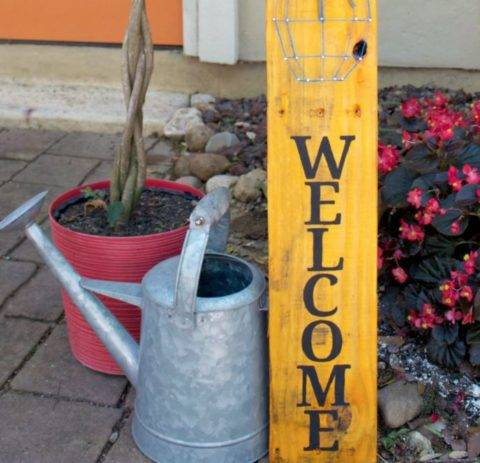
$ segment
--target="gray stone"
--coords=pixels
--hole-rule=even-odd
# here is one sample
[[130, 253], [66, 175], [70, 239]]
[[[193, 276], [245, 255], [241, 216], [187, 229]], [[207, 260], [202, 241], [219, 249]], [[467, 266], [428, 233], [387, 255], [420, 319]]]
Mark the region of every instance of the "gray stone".
[[154, 145], [152, 149], [148, 151], [147, 156], [147, 164], [155, 164], [167, 162], [171, 162], [172, 158], [179, 154], [174, 148], [171, 142], [167, 140], [161, 140]]
[[164, 136], [168, 138], [175, 139], [183, 139], [189, 127], [203, 124], [201, 113], [197, 108], [182, 108], [177, 110], [171, 120], [165, 125], [164, 130]]
[[422, 461], [427, 461], [434, 458], [435, 456], [430, 440], [428, 439], [418, 431], [413, 431], [408, 434], [406, 441], [407, 447]]
[[226, 174], [224, 175], [218, 175], [210, 178], [206, 184], [206, 192], [209, 193], [217, 189], [222, 187], [229, 188], [233, 187], [238, 181], [238, 177], [231, 175]]
[[253, 201], [261, 197], [262, 189], [266, 181], [266, 172], [261, 169], [256, 169], [240, 177], [234, 188], [234, 197], [240, 201], [247, 203]]
[[206, 146], [205, 151], [209, 153], [217, 153], [223, 150], [231, 147], [236, 145], [241, 142], [236, 135], [232, 133], [228, 132], [221, 132], [212, 136], [208, 142]]
[[93, 158], [105, 160], [113, 160], [116, 152], [121, 142], [121, 134], [104, 134], [88, 132], [72, 132], [53, 145], [47, 152], [49, 154], [78, 157]]
[[0, 387], [21, 364], [24, 359], [40, 340], [49, 328], [49, 325], [39, 322], [28, 321], [30, 320], [0, 318]]
[[63, 312], [60, 291], [60, 285], [48, 269], [44, 267], [23, 287], [6, 303], [6, 315], [22, 316], [45, 321], [56, 321]]
[[177, 182], [175, 183], [179, 183], [190, 186], [197, 189], [201, 189], [203, 188], [203, 184], [197, 177], [191, 176], [184, 176], [186, 177], [181, 177], [175, 181]]
[[65, 132], [25, 129], [11, 129], [0, 133], [0, 158], [4, 158], [18, 160], [30, 161], [34, 159], [39, 155], [44, 152], [53, 144], [65, 136]]
[[42, 155], [16, 176], [14, 180], [20, 182], [24, 182], [36, 184], [48, 184], [66, 187], [73, 187], [79, 185], [84, 179], [98, 164], [98, 160], [48, 155]]
[[144, 456], [137, 447], [133, 439], [131, 430], [132, 424], [132, 418], [130, 417], [123, 427], [120, 433], [120, 437], [110, 450], [105, 458], [104, 463], [149, 463], [152, 461], [145, 456]]
[[109, 161], [103, 161], [86, 177], [82, 183], [85, 185], [87, 184], [94, 183], [106, 180], [110, 180], [112, 174], [113, 162]]
[[207, 108], [213, 106], [216, 100], [217, 99], [213, 96], [209, 94], [196, 93], [191, 96], [190, 103], [192, 107], [195, 107], [201, 110], [205, 108]]
[[189, 156], [183, 155], [179, 157], [175, 163], [174, 168], [174, 173], [175, 177], [179, 178], [183, 177], [190, 176], [191, 173], [190, 166]]
[[34, 274], [36, 270], [36, 265], [32, 263], [0, 260], [0, 305], [10, 296]]
[[168, 177], [170, 177], [170, 173], [172, 169], [171, 165], [167, 163], [162, 163], [164, 164], [160, 164], [149, 166], [147, 168], [147, 177], [152, 178], [160, 179], [164, 179]]
[[[48, 190], [48, 194], [41, 212], [38, 218], [40, 222], [46, 217], [49, 204], [53, 198], [57, 196], [63, 189], [46, 185], [25, 184], [14, 182], [8, 182], [0, 187], [0, 218], [4, 217], [33, 196], [43, 191]], [[0, 240], [0, 255], [4, 255], [25, 238], [23, 232], [15, 231], [13, 232], [3, 233]]]
[[15, 174], [24, 168], [27, 164], [26, 162], [14, 160], [4, 159], [0, 159], [0, 182], [7, 181], [11, 179]]
[[114, 405], [119, 401], [128, 381], [123, 377], [105, 375], [88, 369], [75, 360], [70, 351], [67, 334], [66, 325], [59, 325], [16, 377], [12, 383], [14, 389], [66, 397], [73, 399], [90, 401], [98, 404], [109, 405]]
[[399, 428], [419, 415], [423, 406], [423, 400], [416, 383], [409, 383], [402, 381], [397, 381], [379, 390], [378, 395], [378, 401], [380, 412], [386, 426], [390, 428]]
[[91, 463], [96, 462], [116, 423], [120, 419], [121, 410], [102, 407], [96, 407], [83, 403], [67, 402], [53, 398], [34, 397], [28, 394], [19, 394], [10, 392], [0, 397], [0, 437], [1, 461], [7, 463], [70, 463], [74, 462]]
[[226, 172], [230, 166], [230, 163], [226, 157], [222, 155], [210, 153], [195, 153], [190, 156], [189, 161], [190, 172], [204, 182], [216, 175]]
[[185, 140], [188, 150], [193, 152], [197, 152], [204, 151], [207, 144], [213, 135], [214, 134], [213, 130], [204, 124], [200, 125], [194, 125], [188, 128], [185, 136]]

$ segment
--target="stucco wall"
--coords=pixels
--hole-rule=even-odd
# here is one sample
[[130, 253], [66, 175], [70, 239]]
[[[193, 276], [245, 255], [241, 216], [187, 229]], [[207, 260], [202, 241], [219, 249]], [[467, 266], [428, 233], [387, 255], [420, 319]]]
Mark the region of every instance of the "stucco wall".
[[[379, 0], [379, 25], [380, 65], [398, 67], [480, 69], [480, 0]], [[238, 0], [239, 59], [249, 61], [263, 61], [265, 54], [264, 25], [265, 15], [265, 2], [261, 0]]]

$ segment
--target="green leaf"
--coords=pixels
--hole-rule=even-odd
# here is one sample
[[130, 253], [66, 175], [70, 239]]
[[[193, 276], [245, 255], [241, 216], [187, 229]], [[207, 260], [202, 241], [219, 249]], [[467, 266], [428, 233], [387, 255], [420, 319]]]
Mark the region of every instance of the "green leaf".
[[474, 301], [473, 312], [473, 313], [475, 320], [480, 322], [480, 290], [477, 291]]
[[435, 154], [430, 151], [424, 144], [415, 145], [408, 151], [403, 160], [403, 164], [406, 168], [419, 173], [424, 174], [429, 173], [433, 173], [437, 171], [439, 167], [439, 163], [437, 158]]
[[122, 202], [118, 201], [110, 204], [107, 209], [107, 219], [110, 227], [115, 227], [121, 217], [124, 208]]
[[455, 200], [455, 206], [460, 207], [464, 207], [473, 205], [478, 202], [477, 192], [480, 188], [479, 185], [468, 184], [463, 187], [456, 195]]
[[424, 251], [426, 255], [431, 255], [441, 257], [453, 257], [455, 252], [456, 242], [450, 238], [448, 238], [440, 234], [436, 234], [427, 236], [424, 242]]
[[381, 191], [383, 202], [385, 205], [393, 207], [394, 206], [407, 205], [406, 200], [408, 193], [412, 187], [412, 183], [418, 175], [410, 170], [409, 170], [404, 167], [400, 166], [385, 177]]

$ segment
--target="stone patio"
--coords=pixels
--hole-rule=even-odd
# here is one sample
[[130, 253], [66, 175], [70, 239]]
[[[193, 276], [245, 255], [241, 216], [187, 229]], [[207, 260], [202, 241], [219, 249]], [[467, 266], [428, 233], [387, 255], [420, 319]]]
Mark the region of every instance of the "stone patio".
[[[130, 428], [134, 392], [124, 377], [111, 377], [90, 371], [74, 360], [69, 349], [58, 285], [31, 246], [20, 233], [0, 234], [0, 417], [0, 463], [143, 463], [149, 461], [136, 448], [131, 437]], [[0, 129], [0, 218], [34, 194], [48, 189], [50, 199], [66, 188], [107, 177], [114, 150], [119, 141], [119, 135], [87, 133], [70, 133], [15, 129]], [[153, 150], [158, 141], [152, 138], [147, 141], [148, 150]], [[46, 209], [41, 218], [47, 231]]]

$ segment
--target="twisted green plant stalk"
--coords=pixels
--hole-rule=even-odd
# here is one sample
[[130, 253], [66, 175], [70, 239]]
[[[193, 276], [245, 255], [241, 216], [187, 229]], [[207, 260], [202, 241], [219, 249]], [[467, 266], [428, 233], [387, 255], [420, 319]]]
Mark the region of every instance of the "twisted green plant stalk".
[[146, 176], [146, 157], [143, 136], [143, 106], [153, 70], [153, 46], [150, 27], [146, 11], [145, 0], [132, 0], [132, 7], [123, 45], [122, 62], [122, 83], [127, 115], [126, 122], [120, 147], [115, 156], [110, 192], [111, 207], [117, 205], [119, 213], [119, 221], [127, 222], [143, 190]]

